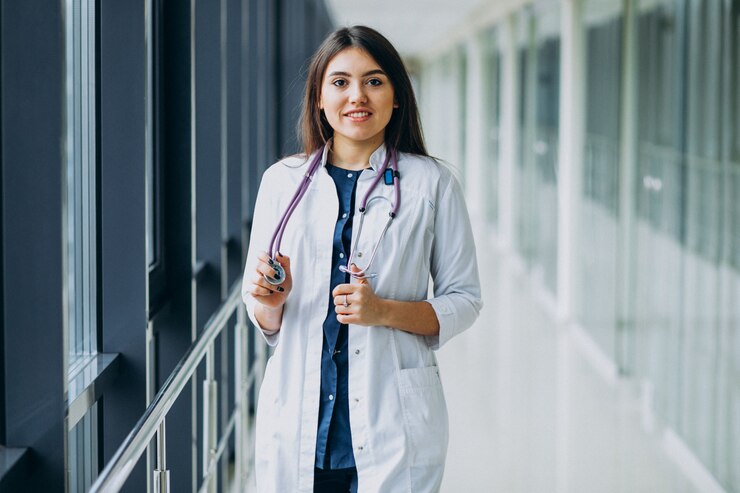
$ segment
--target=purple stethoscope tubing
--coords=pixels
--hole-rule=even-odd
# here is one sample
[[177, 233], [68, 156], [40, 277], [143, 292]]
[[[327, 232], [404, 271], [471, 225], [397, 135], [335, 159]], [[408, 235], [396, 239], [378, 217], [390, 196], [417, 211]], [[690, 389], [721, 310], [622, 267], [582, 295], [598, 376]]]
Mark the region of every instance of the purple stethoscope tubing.
[[[312, 178], [322, 162], [325, 146], [317, 152], [317, 153], [283, 214], [280, 219], [272, 236], [269, 246], [270, 265], [276, 273], [275, 277], [264, 275], [265, 279], [272, 285], [278, 285], [283, 283], [285, 279], [285, 271], [277, 261], [276, 256], [280, 251], [281, 241], [288, 222], [295, 209], [309, 188]], [[349, 268], [354, 258], [355, 253], [353, 247], [346, 266], [340, 266], [340, 270], [356, 277], [366, 277], [366, 271], [370, 266], [380, 243], [391, 222], [396, 215], [400, 204], [400, 191], [398, 181], [398, 168], [397, 155], [395, 149], [391, 149], [387, 154], [382, 168], [377, 174], [361, 202], [359, 210], [361, 215], [357, 238], [359, 240], [367, 206], [370, 201], [370, 195], [384, 176], [389, 164], [393, 172], [394, 198], [388, 220], [372, 253], [370, 260], [365, 268], [358, 272], [351, 272]]]
[[318, 152], [316, 156], [309, 167], [300, 184], [278, 223], [278, 225], [272, 236], [269, 247], [269, 253], [271, 258], [275, 259], [276, 253], [279, 253], [282, 237], [288, 222], [293, 212], [308, 189], [313, 176], [321, 163], [323, 152]]
[[[377, 175], [361, 202], [359, 210], [361, 214], [355, 241], [351, 248], [349, 257], [346, 266], [339, 266], [340, 270], [354, 277], [359, 279], [376, 277], [376, 274], [368, 273], [377, 252], [379, 246], [388, 228], [395, 217], [400, 205], [400, 193], [397, 155], [395, 149], [391, 149], [387, 155], [382, 170]], [[365, 268], [353, 271], [349, 268], [354, 262], [356, 253], [355, 250], [355, 244], [359, 243], [362, 232], [366, 210], [369, 203], [376, 199], [383, 199], [387, 201], [386, 197], [378, 196], [369, 199], [370, 195], [377, 185], [381, 178], [383, 178], [388, 167], [389, 161], [391, 166], [394, 189], [394, 201], [391, 205], [391, 210], [389, 213], [389, 218], [384, 227], [373, 249]]]

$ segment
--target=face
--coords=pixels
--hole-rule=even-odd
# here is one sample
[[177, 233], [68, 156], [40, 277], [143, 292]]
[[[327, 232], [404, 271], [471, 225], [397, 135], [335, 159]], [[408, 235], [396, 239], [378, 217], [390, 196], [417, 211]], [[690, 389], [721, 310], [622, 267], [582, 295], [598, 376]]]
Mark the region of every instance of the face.
[[391, 118], [393, 110], [397, 106], [394, 101], [394, 91], [389, 79], [374, 59], [365, 51], [358, 48], [346, 48], [329, 61], [321, 86], [320, 109], [323, 109], [327, 120], [334, 130], [335, 143], [346, 140], [356, 144], [380, 145], [384, 137], [384, 131]]

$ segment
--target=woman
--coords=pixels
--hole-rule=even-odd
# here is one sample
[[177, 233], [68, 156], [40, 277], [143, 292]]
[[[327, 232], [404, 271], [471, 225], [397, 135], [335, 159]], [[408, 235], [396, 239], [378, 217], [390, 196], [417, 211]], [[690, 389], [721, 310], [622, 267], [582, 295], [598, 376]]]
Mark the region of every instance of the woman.
[[[257, 409], [256, 473], [259, 492], [425, 492], [438, 491], [443, 472], [448, 438], [447, 413], [434, 350], [475, 322], [481, 307], [479, 281], [472, 232], [461, 188], [448, 169], [426, 154], [412, 86], [398, 53], [382, 35], [367, 27], [357, 26], [332, 32], [313, 57], [308, 74], [300, 128], [306, 154], [286, 158], [265, 171], [256, 203], [242, 292], [250, 318], [275, 350], [266, 367]], [[283, 222], [285, 209], [293, 209], [282, 233], [275, 227]], [[428, 295], [430, 275], [434, 282], [434, 297]]]

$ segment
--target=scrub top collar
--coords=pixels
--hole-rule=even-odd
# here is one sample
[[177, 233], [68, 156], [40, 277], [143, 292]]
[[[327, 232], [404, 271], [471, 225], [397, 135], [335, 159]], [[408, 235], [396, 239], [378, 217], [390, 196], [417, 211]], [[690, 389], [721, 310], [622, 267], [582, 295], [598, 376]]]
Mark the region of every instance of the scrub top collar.
[[[386, 155], [386, 147], [384, 142], [371, 154], [369, 161], [370, 167], [373, 175], [377, 174], [379, 168], [383, 165]], [[325, 168], [328, 162], [328, 158], [329, 152], [333, 143], [333, 138], [330, 138], [327, 142], [323, 150], [322, 159], [322, 167]], [[367, 171], [361, 175], [368, 175], [372, 174]]]

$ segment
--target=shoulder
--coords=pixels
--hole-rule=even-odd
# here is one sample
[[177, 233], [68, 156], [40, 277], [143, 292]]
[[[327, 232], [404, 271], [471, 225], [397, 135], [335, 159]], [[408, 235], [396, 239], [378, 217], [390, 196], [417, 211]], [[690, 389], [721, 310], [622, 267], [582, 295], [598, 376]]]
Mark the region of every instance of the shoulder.
[[305, 154], [296, 154], [284, 157], [267, 168], [263, 173], [262, 180], [262, 184], [272, 184], [276, 182], [280, 182], [291, 181], [295, 179], [294, 177], [302, 177], [305, 172], [304, 168], [309, 160]]
[[433, 157], [407, 153], [399, 153], [399, 170], [401, 174], [401, 183], [406, 182], [406, 185], [414, 187], [417, 191], [425, 191], [433, 195], [437, 196], [459, 181], [456, 177], [454, 168], [449, 163]]

